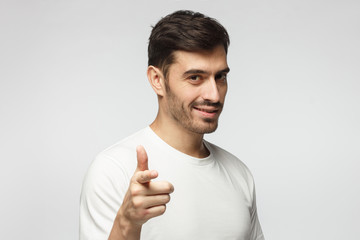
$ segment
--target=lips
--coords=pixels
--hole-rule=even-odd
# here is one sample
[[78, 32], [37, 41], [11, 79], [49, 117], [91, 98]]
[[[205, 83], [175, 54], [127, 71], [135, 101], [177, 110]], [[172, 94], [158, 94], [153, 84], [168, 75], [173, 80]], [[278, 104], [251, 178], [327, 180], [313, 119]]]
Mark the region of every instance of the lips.
[[201, 107], [199, 106], [195, 107], [194, 105], [194, 107], [196, 110], [208, 113], [215, 113], [219, 111], [219, 109], [215, 108]]

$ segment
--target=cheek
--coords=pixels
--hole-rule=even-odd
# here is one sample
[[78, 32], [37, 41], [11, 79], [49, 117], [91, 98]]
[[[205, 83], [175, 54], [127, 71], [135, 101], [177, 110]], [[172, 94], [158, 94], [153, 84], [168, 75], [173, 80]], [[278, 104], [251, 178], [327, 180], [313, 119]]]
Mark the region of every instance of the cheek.
[[225, 99], [225, 97], [227, 93], [227, 86], [225, 86], [219, 89], [219, 93], [222, 99]]
[[179, 100], [186, 104], [189, 104], [197, 100], [201, 94], [199, 93], [201, 93], [200, 89], [192, 88], [184, 88], [179, 91], [178, 90], [177, 94], [176, 94]]

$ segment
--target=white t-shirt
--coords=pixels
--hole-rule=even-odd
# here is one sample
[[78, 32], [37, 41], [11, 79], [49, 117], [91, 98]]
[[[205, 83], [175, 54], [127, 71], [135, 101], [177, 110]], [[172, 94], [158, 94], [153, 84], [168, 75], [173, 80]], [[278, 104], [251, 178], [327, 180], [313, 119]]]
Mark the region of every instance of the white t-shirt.
[[166, 180], [174, 185], [175, 190], [171, 195], [171, 200], [167, 205], [166, 212], [162, 215], [151, 219], [142, 226], [141, 239], [172, 240], [178, 239], [185, 240], [219, 240], [226, 239], [249, 240], [264, 240], [257, 215], [254, 184], [252, 176], [247, 167], [236, 157], [224, 150], [206, 141], [203, 142], [210, 152], [209, 156], [201, 159], [189, 156], [171, 147], [155, 134], [150, 127], [146, 128], [136, 133], [101, 152], [93, 162], [90, 167], [83, 183], [80, 205], [80, 240], [101, 239], [107, 239], [112, 228], [113, 222], [121, 204], [137, 164], [136, 153], [136, 146], [143, 145], [148, 155], [149, 168], [159, 171], [159, 177], [153, 181]]

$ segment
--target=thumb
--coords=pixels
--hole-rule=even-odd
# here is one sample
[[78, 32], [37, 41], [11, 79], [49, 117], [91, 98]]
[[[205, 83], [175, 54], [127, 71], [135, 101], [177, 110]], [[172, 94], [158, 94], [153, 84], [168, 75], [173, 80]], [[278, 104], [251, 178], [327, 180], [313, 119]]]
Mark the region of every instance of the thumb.
[[136, 149], [137, 155], [137, 166], [136, 171], [143, 171], [148, 170], [148, 157], [146, 152], [143, 146], [139, 145]]

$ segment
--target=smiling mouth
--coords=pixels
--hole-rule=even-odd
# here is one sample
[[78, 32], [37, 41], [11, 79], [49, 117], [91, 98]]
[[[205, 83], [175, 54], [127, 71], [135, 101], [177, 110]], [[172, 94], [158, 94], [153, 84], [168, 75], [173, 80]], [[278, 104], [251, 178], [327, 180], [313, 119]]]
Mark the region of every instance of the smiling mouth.
[[216, 113], [220, 110], [219, 109], [215, 109], [211, 108], [212, 109], [200, 107], [194, 107], [194, 109], [195, 109], [202, 112], [209, 113]]
[[192, 108], [203, 118], [209, 119], [213, 119], [217, 118], [220, 113], [222, 109], [223, 104], [219, 102], [203, 101], [195, 102], [192, 104]]

